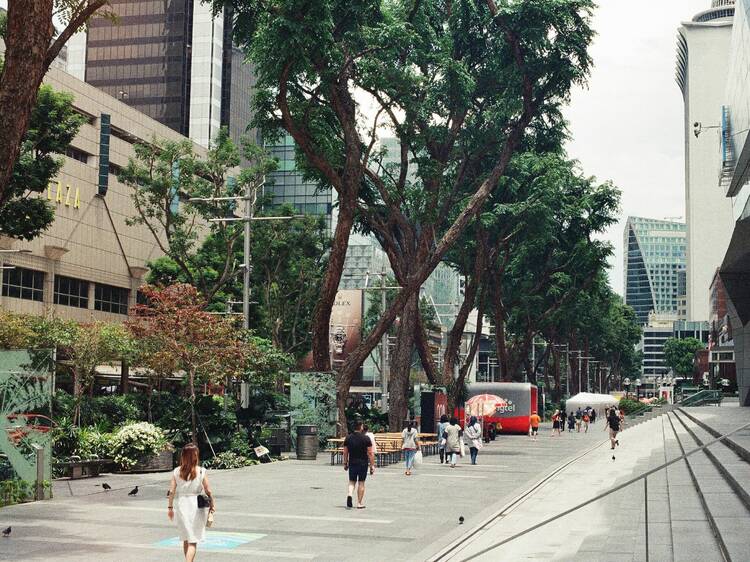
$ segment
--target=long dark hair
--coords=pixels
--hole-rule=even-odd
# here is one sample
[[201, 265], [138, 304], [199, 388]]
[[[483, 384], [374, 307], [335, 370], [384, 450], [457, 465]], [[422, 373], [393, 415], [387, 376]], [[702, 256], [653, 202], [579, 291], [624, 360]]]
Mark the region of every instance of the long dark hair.
[[197, 469], [199, 458], [199, 448], [194, 444], [192, 443], [185, 445], [181, 452], [180, 469], [180, 476], [182, 480], [189, 481], [195, 479], [197, 473]]

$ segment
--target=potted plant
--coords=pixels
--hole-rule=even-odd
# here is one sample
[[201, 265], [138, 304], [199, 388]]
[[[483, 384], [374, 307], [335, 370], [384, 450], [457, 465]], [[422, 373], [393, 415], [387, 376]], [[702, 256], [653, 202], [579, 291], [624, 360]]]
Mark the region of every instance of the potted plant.
[[147, 422], [138, 422], [124, 425], [115, 433], [112, 439], [112, 450], [114, 461], [122, 470], [137, 472], [165, 471], [173, 469], [173, 447], [169, 444], [163, 431], [154, 425]]

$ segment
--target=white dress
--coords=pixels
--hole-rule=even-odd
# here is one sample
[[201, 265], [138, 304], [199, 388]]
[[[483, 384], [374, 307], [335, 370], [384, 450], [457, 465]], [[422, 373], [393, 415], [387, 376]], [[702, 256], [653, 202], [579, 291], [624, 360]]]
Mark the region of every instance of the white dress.
[[180, 477], [180, 467], [176, 467], [173, 472], [176, 483], [176, 488], [174, 500], [174, 519], [179, 532], [180, 540], [195, 543], [203, 541], [209, 509], [205, 508], [197, 509], [197, 495], [203, 493], [203, 481], [206, 471], [204, 467], [199, 467], [195, 479], [186, 481]]

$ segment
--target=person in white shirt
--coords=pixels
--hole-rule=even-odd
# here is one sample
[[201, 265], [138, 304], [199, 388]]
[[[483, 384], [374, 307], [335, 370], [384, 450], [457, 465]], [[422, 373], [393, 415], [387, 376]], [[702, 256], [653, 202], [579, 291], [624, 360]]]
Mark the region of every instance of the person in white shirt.
[[406, 467], [405, 475], [411, 475], [411, 471], [413, 467], [415, 456], [420, 447], [417, 430], [414, 426], [415, 424], [413, 420], [409, 420], [407, 423], [407, 427], [402, 431], [402, 448], [404, 455]]
[[377, 446], [375, 438], [374, 433], [370, 430], [368, 425], [364, 425], [363, 429], [365, 434], [370, 440], [372, 444], [372, 450], [374, 455], [378, 454], [377, 453]]
[[470, 451], [471, 464], [476, 465], [479, 450], [482, 448], [482, 428], [477, 419], [476, 416], [471, 416], [469, 423], [466, 428], [464, 433], [469, 445]]

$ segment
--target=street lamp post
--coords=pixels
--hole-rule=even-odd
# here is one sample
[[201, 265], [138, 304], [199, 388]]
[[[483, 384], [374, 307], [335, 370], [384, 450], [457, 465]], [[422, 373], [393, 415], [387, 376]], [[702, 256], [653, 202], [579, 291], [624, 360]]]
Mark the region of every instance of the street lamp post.
[[631, 384], [631, 380], [627, 377], [622, 380], [622, 384], [625, 388], [625, 398], [627, 399], [629, 396], [629, 389]]
[[636, 394], [636, 401], [640, 401], [640, 390], [642, 383], [641, 379], [639, 378], [635, 380]]

